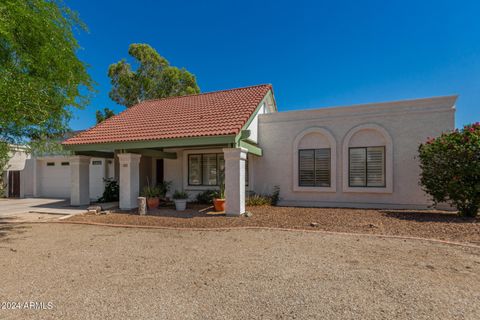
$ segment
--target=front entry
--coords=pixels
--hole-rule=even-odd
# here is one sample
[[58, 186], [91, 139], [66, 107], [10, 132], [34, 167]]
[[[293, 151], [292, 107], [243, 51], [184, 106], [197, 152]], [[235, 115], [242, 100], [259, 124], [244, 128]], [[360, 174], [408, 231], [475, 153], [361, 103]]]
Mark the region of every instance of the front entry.
[[157, 184], [162, 183], [164, 180], [164, 159], [157, 159], [156, 162], [156, 178]]
[[15, 198], [19, 198], [20, 196], [20, 171], [8, 171], [8, 197]]

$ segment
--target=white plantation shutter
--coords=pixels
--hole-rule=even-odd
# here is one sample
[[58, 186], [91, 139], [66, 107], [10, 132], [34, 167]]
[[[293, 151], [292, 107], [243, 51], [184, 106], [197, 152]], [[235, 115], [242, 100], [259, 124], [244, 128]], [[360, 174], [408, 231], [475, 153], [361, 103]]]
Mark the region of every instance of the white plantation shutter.
[[299, 186], [315, 186], [315, 179], [314, 170], [315, 166], [314, 155], [314, 150], [299, 150]]
[[330, 187], [330, 149], [325, 148], [321, 149], [315, 149], [315, 186], [326, 187]]
[[349, 153], [349, 185], [353, 187], [366, 186], [366, 148], [350, 148]]
[[385, 187], [385, 147], [371, 147], [349, 148], [349, 185], [352, 187]]
[[381, 187], [385, 186], [385, 174], [384, 169], [385, 171], [384, 151], [384, 147], [368, 147], [367, 150], [367, 186], [372, 187]]
[[299, 150], [299, 186], [314, 187], [330, 187], [330, 148], [324, 148], [322, 149], [309, 149]]

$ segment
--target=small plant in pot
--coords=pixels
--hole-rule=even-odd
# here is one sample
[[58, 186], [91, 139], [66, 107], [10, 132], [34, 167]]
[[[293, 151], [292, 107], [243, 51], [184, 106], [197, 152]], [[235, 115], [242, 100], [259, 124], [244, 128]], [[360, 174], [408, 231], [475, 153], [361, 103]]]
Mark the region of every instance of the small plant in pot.
[[179, 211], [184, 211], [186, 208], [186, 206], [188, 198], [188, 193], [187, 193], [184, 191], [180, 191], [176, 190], [173, 195], [172, 197], [174, 201], [176, 210]]
[[160, 191], [158, 187], [152, 187], [148, 185], [143, 188], [142, 192], [142, 196], [146, 197], [148, 209], [156, 209], [159, 205], [159, 201]]
[[221, 184], [220, 184], [218, 193], [216, 195], [213, 200], [215, 211], [220, 212], [225, 211], [225, 185], [222, 178]]

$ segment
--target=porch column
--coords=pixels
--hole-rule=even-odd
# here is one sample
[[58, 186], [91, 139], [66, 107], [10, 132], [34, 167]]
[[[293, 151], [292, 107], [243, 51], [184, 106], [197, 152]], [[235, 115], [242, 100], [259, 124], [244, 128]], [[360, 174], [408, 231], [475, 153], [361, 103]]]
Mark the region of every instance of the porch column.
[[139, 194], [139, 165], [141, 156], [140, 154], [126, 153], [118, 153], [119, 163], [119, 187], [120, 191], [119, 200], [119, 205], [120, 209], [125, 210], [129, 210], [137, 207], [137, 198]]
[[69, 160], [70, 164], [71, 178], [71, 187], [70, 204], [73, 206], [77, 206], [86, 205], [90, 204], [89, 183], [89, 175], [90, 157], [86, 156], [72, 156]]
[[225, 188], [226, 210], [226, 216], [238, 216], [245, 213], [245, 163], [247, 156], [247, 149], [243, 148], [223, 148], [225, 163]]

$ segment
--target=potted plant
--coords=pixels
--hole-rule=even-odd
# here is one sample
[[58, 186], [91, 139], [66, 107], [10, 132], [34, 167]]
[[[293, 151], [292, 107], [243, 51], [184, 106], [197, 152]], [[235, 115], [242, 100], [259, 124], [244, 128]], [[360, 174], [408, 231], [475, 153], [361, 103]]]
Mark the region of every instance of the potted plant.
[[175, 205], [177, 211], [183, 211], [186, 209], [186, 205], [188, 197], [188, 193], [187, 193], [184, 191], [180, 191], [176, 190], [173, 195], [173, 197]]
[[159, 195], [162, 201], [165, 201], [166, 199], [166, 195], [170, 190], [172, 182], [173, 181], [163, 181], [159, 183], [158, 184], [157, 186], [159, 190]]
[[158, 187], [152, 187], [149, 185], [144, 187], [141, 194], [146, 198], [148, 209], [154, 209], [158, 207], [160, 199], [159, 198], [160, 192]]
[[223, 179], [221, 179], [221, 183], [220, 184], [218, 193], [217, 193], [215, 198], [213, 200], [215, 211], [220, 212], [225, 211], [225, 185]]

